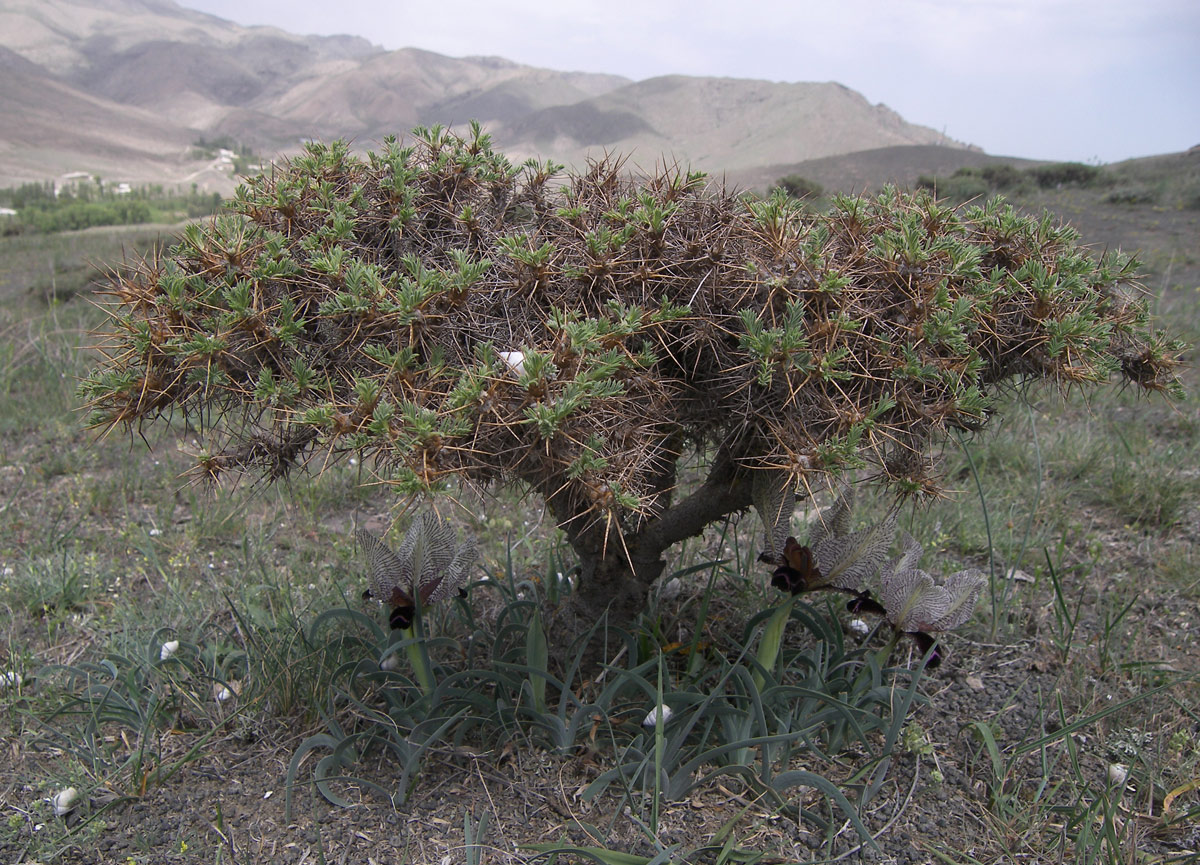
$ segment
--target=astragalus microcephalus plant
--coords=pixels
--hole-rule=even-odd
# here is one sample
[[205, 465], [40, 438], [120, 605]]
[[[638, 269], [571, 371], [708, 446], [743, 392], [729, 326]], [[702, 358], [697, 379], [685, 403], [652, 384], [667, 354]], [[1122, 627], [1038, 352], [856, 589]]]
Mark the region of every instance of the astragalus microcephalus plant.
[[565, 175], [544, 159], [513, 164], [476, 123], [467, 132], [428, 126], [361, 156], [346, 142], [307, 142], [302, 152], [239, 186], [230, 214], [185, 226], [175, 246], [108, 279], [99, 364], [80, 386], [94, 428], [138, 434], [158, 418], [194, 419], [200, 427], [193, 476], [210, 483], [247, 473], [275, 482], [298, 470], [355, 461], [408, 507], [467, 488], [523, 490], [541, 499], [580, 562], [572, 597], [580, 622], [636, 620], [676, 546], [755, 504], [756, 474], [782, 493], [781, 515], [793, 494], [864, 469], [900, 497], [926, 500], [942, 490], [939, 462], [929, 452], [956, 431], [984, 429], [1010, 383], [1045, 381], [1067, 392], [1121, 377], [1147, 391], [1179, 396], [1183, 344], [1153, 326], [1134, 260], [1110, 250], [1094, 256], [1058, 218], [1026, 216], [999, 199], [963, 209], [891, 186], [870, 197], [837, 196], [828, 210], [811, 214], [781, 192], [762, 199], [744, 196], [679, 164], [634, 177], [612, 156]]

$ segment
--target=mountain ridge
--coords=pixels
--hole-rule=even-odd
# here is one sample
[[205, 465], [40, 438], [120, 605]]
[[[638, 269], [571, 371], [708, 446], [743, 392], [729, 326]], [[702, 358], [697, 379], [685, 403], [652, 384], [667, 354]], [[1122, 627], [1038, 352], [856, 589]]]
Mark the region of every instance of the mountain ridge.
[[412, 47], [389, 51], [356, 36], [302, 36], [274, 27], [246, 27], [163, 0], [10, 0], [0, 12], [0, 49], [9, 52], [19, 83], [0, 94], [0, 186], [49, 177], [66, 170], [82, 170], [132, 182], [193, 182], [228, 193], [235, 178], [197, 160], [189, 143], [228, 135], [269, 157], [294, 153], [305, 138], [348, 138], [359, 149], [418, 125], [483, 122], [501, 150], [517, 161], [534, 155], [576, 166], [610, 151], [629, 155], [636, 166], [672, 159], [705, 171], [747, 174], [757, 169], [890, 146], [936, 146], [968, 152], [969, 148], [930, 128], [908, 123], [897, 113], [836, 82], [781, 83], [746, 79], [670, 75], [636, 81], [618, 75], [542, 69], [491, 55], [455, 58]]

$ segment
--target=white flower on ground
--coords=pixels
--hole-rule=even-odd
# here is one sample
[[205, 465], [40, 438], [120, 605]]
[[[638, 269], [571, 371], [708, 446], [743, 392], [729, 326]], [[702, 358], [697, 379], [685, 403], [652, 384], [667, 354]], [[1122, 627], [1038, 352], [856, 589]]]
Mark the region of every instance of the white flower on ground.
[[160, 660], [165, 661], [172, 657], [179, 649], [180, 642], [177, 640], [172, 640], [163, 643], [160, 649]]
[[856, 618], [849, 621], [847, 627], [853, 633], [858, 636], [865, 636], [870, 630], [869, 624], [864, 620], [860, 618]]
[[0, 691], [19, 687], [23, 682], [23, 676], [19, 673], [15, 671], [8, 671], [0, 674]]
[[648, 713], [642, 722], [642, 726], [649, 728], [656, 727], [660, 715], [664, 725], [669, 721], [673, 713], [670, 707], [664, 704], [657, 707]]
[[524, 374], [524, 365], [525, 357], [523, 352], [519, 351], [502, 351], [497, 354], [517, 378]]
[[52, 805], [56, 816], [62, 817], [70, 813], [77, 805], [79, 798], [79, 791], [74, 787], [68, 787], [54, 794], [51, 800]]

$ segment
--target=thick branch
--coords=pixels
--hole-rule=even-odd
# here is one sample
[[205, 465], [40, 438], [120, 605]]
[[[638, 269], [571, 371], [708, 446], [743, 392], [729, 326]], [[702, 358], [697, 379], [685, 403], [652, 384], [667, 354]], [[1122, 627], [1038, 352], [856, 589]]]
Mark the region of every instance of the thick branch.
[[743, 472], [739, 472], [738, 467], [724, 449], [717, 456], [704, 483], [686, 498], [670, 507], [645, 525], [637, 534], [635, 543], [642, 553], [658, 556], [672, 545], [687, 538], [701, 534], [707, 525], [729, 514], [749, 507], [752, 503], [750, 478]]

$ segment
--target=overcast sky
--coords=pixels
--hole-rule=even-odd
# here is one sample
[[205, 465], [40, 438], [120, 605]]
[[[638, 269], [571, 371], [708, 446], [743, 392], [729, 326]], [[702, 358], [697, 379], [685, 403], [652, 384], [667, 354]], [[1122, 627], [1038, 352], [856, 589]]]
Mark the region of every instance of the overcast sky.
[[1200, 143], [1200, 0], [739, 0], [385, 0], [178, 0], [184, 5], [244, 24], [272, 24], [294, 33], [357, 34], [388, 49], [412, 46], [452, 56], [497, 55], [525, 64], [563, 70], [615, 73], [637, 80], [665, 74], [754, 78], [788, 82], [837, 81], [899, 112], [906, 120], [931, 127], [997, 155], [1099, 162], [1184, 150]]

